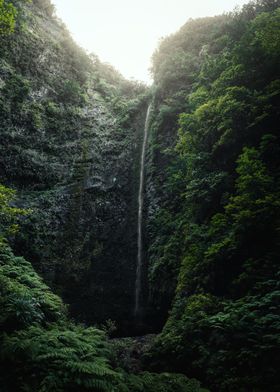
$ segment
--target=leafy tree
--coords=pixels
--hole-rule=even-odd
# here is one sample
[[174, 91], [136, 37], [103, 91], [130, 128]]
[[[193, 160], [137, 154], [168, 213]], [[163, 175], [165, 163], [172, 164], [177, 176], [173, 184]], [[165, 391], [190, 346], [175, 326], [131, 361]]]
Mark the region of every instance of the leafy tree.
[[19, 228], [18, 223], [19, 216], [23, 216], [29, 213], [29, 211], [16, 207], [13, 203], [16, 193], [15, 191], [0, 184], [0, 247], [5, 243], [5, 238], [8, 236], [13, 235], [17, 232]]
[[0, 35], [6, 35], [11, 33], [14, 31], [16, 19], [17, 11], [16, 9], [11, 2], [7, 2], [6, 0], [0, 0]]

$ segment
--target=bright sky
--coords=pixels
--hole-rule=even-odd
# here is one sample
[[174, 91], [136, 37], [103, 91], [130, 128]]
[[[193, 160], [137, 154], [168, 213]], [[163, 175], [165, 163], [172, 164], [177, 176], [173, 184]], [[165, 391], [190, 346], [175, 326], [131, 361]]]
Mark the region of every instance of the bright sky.
[[126, 77], [150, 83], [149, 69], [151, 56], [158, 44], [160, 38], [175, 32], [190, 18], [216, 15], [233, 10], [234, 6], [246, 4], [250, 0], [52, 0], [56, 7], [57, 15], [64, 21], [77, 43], [88, 51], [97, 54], [101, 61], [110, 63]]

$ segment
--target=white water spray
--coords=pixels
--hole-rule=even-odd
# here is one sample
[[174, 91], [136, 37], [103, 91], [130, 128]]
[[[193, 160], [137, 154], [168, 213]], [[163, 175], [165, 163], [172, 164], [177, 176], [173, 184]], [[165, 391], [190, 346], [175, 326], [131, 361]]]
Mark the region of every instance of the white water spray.
[[143, 140], [141, 157], [140, 168], [140, 177], [138, 199], [138, 213], [137, 246], [138, 250], [137, 255], [137, 267], [136, 272], [135, 295], [135, 306], [134, 310], [135, 316], [140, 316], [140, 303], [142, 284], [142, 269], [143, 265], [142, 254], [142, 234], [143, 212], [143, 204], [144, 182], [145, 156], [147, 141], [148, 131], [149, 119], [151, 108], [151, 103], [148, 107], [146, 115]]

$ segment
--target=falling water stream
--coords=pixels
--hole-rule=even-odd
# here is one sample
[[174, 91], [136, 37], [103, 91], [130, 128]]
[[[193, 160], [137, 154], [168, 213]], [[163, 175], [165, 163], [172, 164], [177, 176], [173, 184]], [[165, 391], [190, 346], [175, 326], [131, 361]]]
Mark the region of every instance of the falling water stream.
[[142, 239], [142, 234], [143, 212], [143, 204], [144, 182], [145, 156], [147, 142], [149, 119], [151, 107], [150, 103], [147, 110], [144, 129], [144, 135], [143, 140], [141, 157], [140, 166], [140, 177], [138, 199], [138, 215], [137, 238], [137, 250], [138, 248], [137, 257], [136, 282], [135, 283], [135, 306], [134, 310], [135, 316], [140, 316], [141, 311], [140, 310], [140, 303], [142, 284], [142, 271], [143, 267], [142, 252], [142, 246], [143, 248]]

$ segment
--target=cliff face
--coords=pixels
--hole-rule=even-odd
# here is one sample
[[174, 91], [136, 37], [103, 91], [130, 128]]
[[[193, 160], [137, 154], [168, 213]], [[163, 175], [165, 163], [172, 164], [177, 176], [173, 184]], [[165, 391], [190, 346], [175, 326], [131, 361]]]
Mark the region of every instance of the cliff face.
[[80, 320], [100, 322], [110, 318], [119, 321], [130, 318], [133, 306], [136, 259], [137, 179], [139, 149], [146, 107], [145, 88], [139, 85], [127, 82], [111, 66], [101, 64], [95, 56], [88, 57], [72, 40], [63, 24], [53, 14], [53, 9], [48, 1], [35, 1], [31, 4], [14, 3], [18, 9], [17, 26], [15, 32], [0, 42], [0, 112], [1, 120], [0, 143], [0, 181], [18, 190], [21, 206], [32, 209], [32, 213], [23, 223], [22, 229], [14, 243], [15, 250], [29, 258], [48, 283], [58, 291], [71, 306], [72, 311]]

